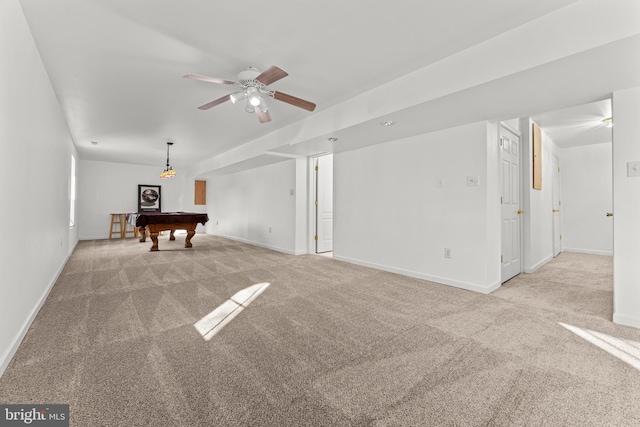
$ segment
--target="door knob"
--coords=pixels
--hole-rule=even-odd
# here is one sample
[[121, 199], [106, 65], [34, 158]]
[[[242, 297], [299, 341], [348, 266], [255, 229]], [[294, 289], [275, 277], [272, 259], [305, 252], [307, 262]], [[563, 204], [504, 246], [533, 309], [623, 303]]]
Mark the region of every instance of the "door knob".
[[612, 217], [613, 215], [613, 213], [609, 212], [607, 212], [606, 215], [608, 217]]
[[524, 211], [520, 209], [518, 209], [517, 214], [520, 215], [524, 213]]

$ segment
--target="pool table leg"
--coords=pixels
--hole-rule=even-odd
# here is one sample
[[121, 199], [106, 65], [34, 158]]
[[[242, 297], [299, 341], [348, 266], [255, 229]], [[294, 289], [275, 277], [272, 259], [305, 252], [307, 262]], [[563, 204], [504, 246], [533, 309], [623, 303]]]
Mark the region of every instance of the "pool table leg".
[[158, 251], [158, 233], [157, 231], [155, 232], [150, 232], [150, 237], [153, 243], [151, 248], [150, 251]]
[[185, 239], [185, 248], [191, 248], [192, 246], [191, 239], [195, 234], [195, 230], [187, 230], [187, 235]]
[[173, 229], [171, 230], [170, 231], [170, 236], [169, 240], [173, 241], [174, 239], [175, 241], [175, 235], [174, 237], [175, 230]]

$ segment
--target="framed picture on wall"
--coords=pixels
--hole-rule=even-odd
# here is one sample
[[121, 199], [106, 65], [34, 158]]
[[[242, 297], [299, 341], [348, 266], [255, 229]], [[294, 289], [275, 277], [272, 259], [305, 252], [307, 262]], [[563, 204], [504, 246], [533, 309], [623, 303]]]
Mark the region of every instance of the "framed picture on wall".
[[532, 127], [533, 143], [532, 141], [533, 151], [532, 167], [533, 171], [533, 188], [538, 190], [542, 190], [542, 146], [541, 129], [533, 122]]
[[153, 185], [138, 185], [138, 212], [161, 212], [161, 186]]

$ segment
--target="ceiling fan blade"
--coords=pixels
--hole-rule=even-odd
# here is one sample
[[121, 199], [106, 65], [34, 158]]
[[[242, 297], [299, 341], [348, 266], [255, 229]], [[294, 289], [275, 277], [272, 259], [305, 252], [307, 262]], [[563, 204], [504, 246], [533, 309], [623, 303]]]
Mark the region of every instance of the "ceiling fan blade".
[[288, 73], [276, 66], [272, 66], [266, 70], [256, 77], [255, 79], [261, 83], [267, 86], [287, 76]]
[[284, 102], [309, 111], [315, 111], [316, 104], [281, 92], [275, 91], [273, 95], [274, 99]]
[[256, 107], [255, 110], [256, 115], [257, 115], [260, 122], [261, 123], [266, 123], [271, 121], [271, 119], [269, 111], [263, 112], [260, 107]]
[[187, 74], [183, 76], [183, 78], [203, 81], [221, 84], [232, 85], [239, 85], [239, 83], [234, 81], [219, 78], [206, 76], [195, 74]]
[[226, 95], [222, 97], [198, 107], [198, 109], [205, 110], [207, 110], [213, 107], [229, 100], [230, 100], [230, 95]]

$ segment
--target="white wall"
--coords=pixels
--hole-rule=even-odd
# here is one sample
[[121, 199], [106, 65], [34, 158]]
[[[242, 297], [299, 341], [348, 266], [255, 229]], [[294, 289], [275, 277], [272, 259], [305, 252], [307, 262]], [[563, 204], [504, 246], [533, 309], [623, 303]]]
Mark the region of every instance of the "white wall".
[[521, 128], [524, 152], [522, 165], [523, 173], [523, 208], [524, 212], [523, 239], [524, 244], [523, 253], [523, 270], [528, 273], [532, 273], [553, 258], [553, 196], [552, 187], [553, 165], [553, 156], [557, 155], [562, 163], [556, 144], [542, 130], [542, 190], [533, 189], [532, 178], [532, 121], [526, 118], [521, 120]]
[[0, 212], [3, 243], [0, 247], [0, 374], [4, 370], [77, 242], [77, 229], [69, 227], [70, 198], [69, 194], [71, 154], [77, 155], [63, 115], [17, 0], [0, 0], [0, 156], [0, 198], [4, 205]]
[[[497, 189], [497, 149], [488, 150], [488, 138], [493, 138], [491, 148], [496, 146], [496, 126], [481, 122], [351, 151], [334, 153], [334, 258], [346, 261], [481, 292], [489, 292], [499, 286], [499, 234], [499, 217]], [[467, 176], [479, 176], [480, 186], [467, 186]], [[451, 248], [451, 259], [444, 258], [444, 248]], [[444, 188], [437, 188], [437, 178], [444, 179]]]
[[275, 164], [230, 174], [212, 177], [207, 180], [207, 211], [210, 220], [206, 227], [207, 233], [221, 236], [266, 247], [286, 253], [297, 253], [296, 237], [297, 221], [301, 220], [306, 221], [306, 214], [298, 219], [299, 197], [306, 198], [303, 185], [297, 185], [296, 177], [303, 175], [298, 169], [300, 165], [304, 166], [304, 162], [297, 159], [289, 159]]
[[606, 255], [613, 255], [613, 218], [605, 216], [606, 212], [613, 212], [612, 203], [612, 146], [611, 142], [565, 148], [560, 150], [562, 162], [561, 170], [563, 237], [562, 245], [564, 251], [570, 251]]
[[640, 86], [626, 90], [613, 92], [613, 115], [614, 119], [613, 138], [614, 234], [614, 322], [640, 328], [640, 244], [640, 177], [627, 177], [627, 162], [640, 161], [640, 96]]
[[[137, 165], [83, 160], [79, 162], [78, 178], [79, 206], [79, 236], [80, 240], [91, 239], [104, 239], [109, 237], [111, 213], [137, 212], [138, 185], [161, 185], [161, 207], [164, 212], [184, 211], [189, 212], [206, 212], [205, 205], [199, 206], [194, 205], [194, 179], [185, 177], [184, 170], [176, 169], [176, 177], [164, 180], [158, 176], [164, 168], [160, 162], [157, 167]], [[199, 224], [196, 233], [204, 232], [204, 227]]]

